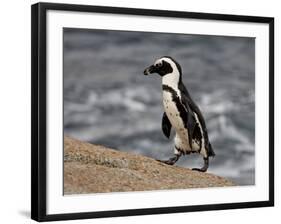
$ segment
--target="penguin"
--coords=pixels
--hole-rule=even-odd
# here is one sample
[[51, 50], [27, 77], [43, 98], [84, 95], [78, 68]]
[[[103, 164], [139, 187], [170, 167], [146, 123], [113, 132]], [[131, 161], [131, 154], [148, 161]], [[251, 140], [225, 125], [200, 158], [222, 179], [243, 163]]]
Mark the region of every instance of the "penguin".
[[169, 165], [174, 165], [182, 155], [193, 153], [198, 153], [203, 156], [204, 164], [202, 168], [193, 168], [192, 170], [203, 172], [206, 172], [209, 166], [209, 157], [213, 157], [216, 156], [209, 140], [206, 125], [202, 114], [199, 108], [192, 99], [188, 91], [182, 81], [182, 70], [180, 65], [170, 56], [163, 56], [155, 61], [153, 64], [144, 70], [144, 75], [155, 73], [159, 74], [162, 78], [162, 88], [164, 112], [162, 118], [162, 130], [165, 136], [169, 139], [170, 137], [171, 128], [175, 129], [174, 148], [174, 156], [167, 160], [157, 160]]

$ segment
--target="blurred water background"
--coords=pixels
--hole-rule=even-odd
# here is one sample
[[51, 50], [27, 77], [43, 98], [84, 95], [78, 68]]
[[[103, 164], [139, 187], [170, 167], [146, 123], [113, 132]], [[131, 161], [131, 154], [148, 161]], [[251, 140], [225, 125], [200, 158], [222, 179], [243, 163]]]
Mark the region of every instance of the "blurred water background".
[[[140, 154], [159, 159], [169, 159], [173, 154], [173, 140], [165, 138], [161, 130], [161, 121], [163, 113], [161, 79], [158, 75], [144, 76], [142, 71], [160, 56], [169, 55], [176, 59], [182, 67], [183, 73], [183, 80], [192, 97], [199, 106], [205, 118], [210, 139], [217, 156], [211, 159], [209, 172], [229, 178], [239, 185], [250, 185], [255, 184], [255, 42], [253, 38], [172, 34], [76, 29], [64, 28], [64, 133], [77, 138], [91, 143], [100, 144], [116, 149]], [[177, 164], [186, 167], [201, 167], [203, 163], [202, 157], [198, 155], [188, 155], [181, 158]]]

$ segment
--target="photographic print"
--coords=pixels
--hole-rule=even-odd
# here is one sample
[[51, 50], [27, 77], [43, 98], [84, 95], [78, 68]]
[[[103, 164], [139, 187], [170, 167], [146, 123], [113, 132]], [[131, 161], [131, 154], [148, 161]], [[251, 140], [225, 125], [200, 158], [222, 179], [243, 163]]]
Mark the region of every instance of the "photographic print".
[[63, 28], [64, 71], [64, 145], [64, 193], [68, 194], [155, 190], [255, 185], [255, 38], [241, 37], [141, 32]]
[[31, 94], [32, 109], [31, 202], [31, 218], [38, 221], [48, 221], [185, 212], [274, 206], [274, 18], [264, 17], [128, 8], [46, 3], [32, 4]]

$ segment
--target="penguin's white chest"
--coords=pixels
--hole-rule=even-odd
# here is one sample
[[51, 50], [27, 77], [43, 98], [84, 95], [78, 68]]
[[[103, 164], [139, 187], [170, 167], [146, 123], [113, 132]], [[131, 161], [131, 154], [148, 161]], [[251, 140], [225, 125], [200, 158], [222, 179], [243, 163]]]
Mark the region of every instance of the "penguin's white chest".
[[167, 91], [163, 91], [163, 103], [165, 112], [170, 121], [172, 126], [175, 130], [176, 131], [175, 142], [176, 147], [179, 148], [184, 151], [191, 151], [191, 149], [189, 145], [189, 139], [187, 130], [180, 115], [180, 113], [178, 109], [175, 101], [173, 101], [172, 95], [171, 93]]
[[180, 114], [176, 105], [176, 101], [175, 103], [172, 98], [172, 94], [171, 93], [167, 91], [163, 91], [163, 101], [164, 109], [172, 125], [176, 130], [184, 127], [184, 125], [180, 116]]

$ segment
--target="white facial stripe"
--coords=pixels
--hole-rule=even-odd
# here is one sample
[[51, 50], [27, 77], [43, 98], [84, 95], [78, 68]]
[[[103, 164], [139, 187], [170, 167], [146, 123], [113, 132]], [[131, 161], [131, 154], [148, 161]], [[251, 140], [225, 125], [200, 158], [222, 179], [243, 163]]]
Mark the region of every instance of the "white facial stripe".
[[180, 91], [178, 89], [178, 84], [180, 76], [180, 74], [176, 65], [170, 58], [166, 58], [164, 57], [162, 58], [157, 60], [156, 62], [160, 60], [165, 61], [170, 64], [173, 70], [173, 72], [165, 75], [165, 76], [162, 77], [162, 85], [167, 85], [169, 86], [178, 92], [179, 95], [180, 93]]
[[162, 63], [162, 58], [157, 60], [156, 60], [154, 64], [154, 66], [155, 66], [160, 63]]

